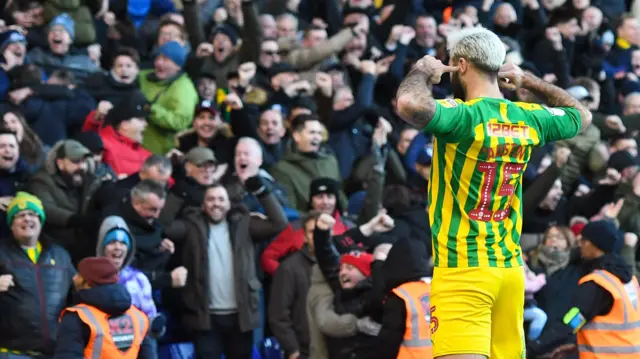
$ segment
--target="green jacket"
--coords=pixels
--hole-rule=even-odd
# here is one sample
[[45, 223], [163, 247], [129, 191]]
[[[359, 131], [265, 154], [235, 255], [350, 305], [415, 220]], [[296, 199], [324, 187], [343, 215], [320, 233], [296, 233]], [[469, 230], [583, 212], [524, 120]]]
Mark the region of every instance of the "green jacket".
[[595, 147], [600, 143], [600, 132], [598, 128], [592, 125], [586, 128], [584, 131], [574, 138], [556, 142], [560, 146], [568, 147], [572, 152], [561, 174], [562, 185], [564, 193], [570, 193], [574, 189], [582, 174], [586, 171], [598, 172], [599, 168], [589, 168], [592, 162], [590, 157], [593, 155]]
[[[324, 151], [320, 151], [315, 158], [301, 154], [294, 150], [292, 143], [284, 154], [283, 158], [270, 169], [271, 174], [276, 180], [286, 191], [291, 206], [299, 211], [305, 212], [309, 210], [310, 189], [310, 185], [313, 180], [320, 177], [330, 177], [341, 183], [340, 174], [337, 161], [335, 156]], [[338, 207], [343, 211], [346, 207], [347, 203], [346, 198], [341, 191], [338, 201]]]
[[193, 120], [195, 108], [198, 102], [198, 94], [191, 80], [186, 74], [182, 74], [176, 79], [172, 81], [163, 81], [153, 82], [148, 79], [153, 70], [144, 70], [139, 74], [140, 90], [152, 104], [151, 113], [148, 119], [148, 126], [144, 133], [143, 146], [153, 153], [163, 155], [174, 147], [174, 138], [176, 134], [190, 127]]

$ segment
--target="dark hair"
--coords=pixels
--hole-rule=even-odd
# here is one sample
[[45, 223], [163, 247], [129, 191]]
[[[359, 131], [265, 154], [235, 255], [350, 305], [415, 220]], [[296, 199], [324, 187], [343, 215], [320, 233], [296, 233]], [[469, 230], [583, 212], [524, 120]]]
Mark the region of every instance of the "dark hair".
[[16, 143], [17, 141], [16, 133], [13, 131], [3, 126], [0, 126], [0, 135], [13, 135], [16, 139]]
[[320, 118], [316, 115], [312, 114], [303, 114], [297, 116], [292, 119], [291, 124], [291, 130], [294, 132], [298, 132], [302, 131], [306, 127], [306, 123], [308, 122], [315, 121], [321, 122]]
[[42, 73], [40, 69], [35, 65], [31, 64], [24, 64], [15, 67], [9, 70], [7, 74], [10, 80], [11, 86], [12, 89], [16, 89], [38, 85], [42, 83]]
[[617, 31], [620, 27], [624, 26], [624, 25], [627, 20], [631, 20], [635, 19], [635, 16], [634, 15], [629, 13], [625, 13], [617, 18], [614, 22], [613, 25], [614, 25], [613, 28]]
[[610, 135], [609, 142], [610, 146], [612, 146], [617, 142], [623, 140], [635, 139], [634, 138], [634, 137], [630, 132], [626, 132], [624, 133], [617, 133], [611, 136]]
[[405, 185], [397, 184], [385, 186], [383, 193], [383, 206], [387, 211], [390, 216], [398, 215], [412, 208], [420, 203], [421, 199], [418, 194]]
[[112, 58], [112, 60], [110, 65], [112, 68], [115, 64], [116, 57], [117, 58], [121, 56], [125, 56], [131, 58], [138, 67], [140, 66], [140, 57], [138, 51], [135, 49], [130, 47], [122, 46], [124, 47], [120, 47], [113, 53]]
[[160, 24], [159, 24], [156, 36], [156, 40], [159, 35], [162, 28], [169, 25], [175, 26], [179, 28], [181, 32], [181, 36], [182, 40], [186, 40], [187, 38], [185, 27], [181, 24], [171, 19], [170, 16], [172, 14], [166, 14], [161, 17], [161, 19]]
[[4, 118], [8, 113], [12, 113], [17, 117], [23, 128], [23, 137], [21, 142], [20, 140], [20, 156], [28, 163], [32, 165], [39, 164], [43, 156], [43, 143], [39, 137], [31, 128], [27, 123], [23, 115], [18, 110], [10, 110], [1, 114], [2, 126], [6, 126], [4, 122]]
[[302, 38], [306, 39], [313, 31], [326, 31], [326, 29], [322, 27], [314, 25], [312, 25], [304, 31], [304, 37]]
[[50, 76], [50, 78], [56, 77], [57, 78], [67, 85], [72, 85], [76, 84], [76, 80], [75, 76], [71, 71], [63, 69], [58, 69], [53, 72]]
[[150, 179], [146, 179], [141, 181], [135, 186], [131, 190], [130, 194], [132, 199], [135, 198], [139, 198], [148, 194], [153, 194], [157, 195], [160, 199], [164, 199], [166, 196], [166, 192], [164, 186]]

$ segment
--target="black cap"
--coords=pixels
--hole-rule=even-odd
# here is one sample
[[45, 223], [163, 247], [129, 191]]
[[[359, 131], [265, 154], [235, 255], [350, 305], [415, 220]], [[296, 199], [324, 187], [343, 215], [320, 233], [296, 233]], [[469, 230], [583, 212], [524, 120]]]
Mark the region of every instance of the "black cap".
[[622, 247], [624, 240], [622, 232], [617, 228], [613, 222], [606, 220], [600, 220], [598, 221], [589, 222], [582, 230], [581, 235], [583, 240], [588, 240], [605, 253], [609, 253], [618, 252]]
[[216, 105], [211, 101], [207, 100], [203, 100], [196, 106], [195, 111], [195, 115], [198, 115], [201, 111], [205, 111], [210, 112], [215, 117], [218, 113]]
[[76, 135], [74, 139], [91, 151], [93, 154], [97, 154], [101, 153], [104, 149], [104, 145], [102, 140], [100, 136], [96, 132], [92, 131], [82, 132]]
[[290, 64], [281, 62], [282, 63], [273, 64], [271, 68], [269, 70], [269, 75], [270, 77], [274, 77], [282, 73], [295, 73], [297, 72], [295, 68], [291, 65]]
[[134, 90], [126, 95], [123, 99], [115, 103], [113, 108], [108, 113], [105, 120], [105, 124], [115, 126], [124, 121], [130, 120], [132, 118], [146, 118], [149, 116], [151, 109], [151, 104], [139, 90]]
[[608, 167], [612, 168], [621, 173], [624, 169], [631, 167], [637, 166], [637, 162], [631, 153], [625, 150], [621, 150], [612, 154], [609, 159], [608, 163]]

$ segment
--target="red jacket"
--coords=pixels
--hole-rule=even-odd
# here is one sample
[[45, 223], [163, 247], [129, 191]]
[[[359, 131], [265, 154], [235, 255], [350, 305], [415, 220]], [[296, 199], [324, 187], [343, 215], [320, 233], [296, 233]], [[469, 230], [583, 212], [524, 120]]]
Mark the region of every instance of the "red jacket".
[[83, 126], [83, 131], [96, 131], [100, 136], [104, 145], [104, 149], [103, 162], [111, 167], [118, 177], [123, 174], [128, 176], [138, 172], [147, 158], [151, 156], [151, 152], [146, 149], [140, 144], [126, 137], [121, 135], [111, 126], [101, 127], [101, 122], [95, 119], [95, 111], [92, 111], [87, 117]]
[[[300, 250], [304, 244], [304, 228], [294, 229], [290, 223], [261, 254], [261, 265], [264, 271], [270, 275], [274, 275], [280, 263], [280, 259], [289, 254]], [[340, 235], [344, 233], [349, 229], [341, 219], [338, 211], [336, 211], [334, 216], [336, 222], [333, 228], [333, 235]]]

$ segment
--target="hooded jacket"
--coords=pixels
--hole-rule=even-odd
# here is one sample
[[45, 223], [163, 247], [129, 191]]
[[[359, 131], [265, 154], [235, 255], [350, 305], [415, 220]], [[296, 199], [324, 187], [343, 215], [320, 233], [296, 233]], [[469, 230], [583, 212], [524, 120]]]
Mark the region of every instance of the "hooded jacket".
[[131, 240], [125, 259], [119, 273], [120, 277], [119, 283], [125, 286], [131, 297], [132, 304], [146, 314], [150, 320], [157, 316], [158, 312], [152, 297], [152, 288], [148, 278], [140, 271], [131, 266], [131, 264], [134, 258], [136, 245], [135, 238], [132, 234], [123, 218], [116, 216], [110, 216], [104, 219], [99, 229], [96, 254], [99, 258], [105, 256], [105, 249], [104, 240], [107, 234], [116, 229], [123, 229], [128, 233]]
[[102, 184], [102, 179], [96, 177], [91, 171], [87, 171], [83, 186], [77, 189], [68, 184], [61, 175], [56, 164], [56, 160], [58, 149], [63, 142], [59, 141], [48, 154], [44, 166], [32, 177], [27, 186], [28, 192], [38, 197], [42, 201], [47, 217], [42, 232], [53, 238], [56, 243], [61, 245], [68, 250], [74, 260], [91, 255], [93, 251], [94, 242], [84, 237], [85, 231], [81, 228], [71, 228], [69, 224], [71, 217], [78, 215], [87, 215], [92, 211], [91, 200]]
[[404, 283], [417, 281], [429, 276], [429, 256], [424, 242], [408, 237], [403, 237], [394, 243], [382, 267], [382, 273], [385, 293], [388, 293], [385, 302], [380, 332], [374, 345], [370, 347], [371, 351], [362, 357], [381, 359], [397, 359], [399, 349], [405, 335], [407, 311], [404, 301], [391, 291]]
[[[90, 335], [90, 328], [79, 317], [77, 313], [73, 312], [65, 312], [61, 318], [59, 328], [59, 339], [55, 354], [54, 359], [73, 359], [84, 358], [84, 350], [89, 341]], [[112, 284], [108, 285], [98, 286], [77, 292], [75, 298], [76, 304], [85, 304], [94, 307], [110, 316], [119, 316], [126, 312], [131, 306], [131, 298], [126, 288], [120, 284]], [[147, 334], [140, 347], [138, 358], [143, 359], [155, 359], [155, 355]]]

